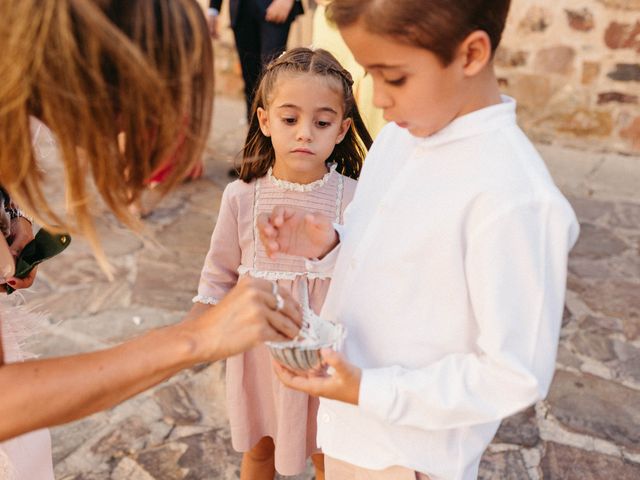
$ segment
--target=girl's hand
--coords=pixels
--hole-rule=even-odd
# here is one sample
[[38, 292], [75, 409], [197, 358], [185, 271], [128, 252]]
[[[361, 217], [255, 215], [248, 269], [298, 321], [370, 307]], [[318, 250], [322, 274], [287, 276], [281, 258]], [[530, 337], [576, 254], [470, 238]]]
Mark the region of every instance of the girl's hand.
[[292, 9], [294, 4], [294, 0], [273, 0], [269, 6], [266, 11], [265, 20], [269, 22], [276, 23], [284, 23], [287, 19]]
[[204, 360], [212, 360], [229, 357], [247, 350], [265, 341], [286, 341], [295, 337], [298, 333], [301, 323], [301, 308], [288, 292], [283, 290], [277, 291], [284, 301], [284, 307], [277, 311], [277, 301], [272, 289], [274, 284], [265, 280], [243, 277], [238, 283], [218, 304], [193, 320], [204, 330]]
[[260, 237], [269, 257], [273, 258], [278, 253], [282, 253], [310, 258], [321, 258], [338, 244], [338, 236], [330, 220], [322, 215], [303, 211], [287, 207], [275, 207], [271, 215], [261, 214], [258, 218], [258, 226]]
[[336, 400], [355, 405], [359, 404], [359, 396], [360, 382], [362, 373], [361, 369], [347, 362], [342, 355], [330, 349], [323, 349], [321, 353], [324, 363], [328, 366], [333, 368], [334, 372], [330, 375], [324, 372], [306, 374], [293, 371], [274, 361], [274, 369], [281, 381], [288, 387], [302, 391], [312, 396], [321, 397]]

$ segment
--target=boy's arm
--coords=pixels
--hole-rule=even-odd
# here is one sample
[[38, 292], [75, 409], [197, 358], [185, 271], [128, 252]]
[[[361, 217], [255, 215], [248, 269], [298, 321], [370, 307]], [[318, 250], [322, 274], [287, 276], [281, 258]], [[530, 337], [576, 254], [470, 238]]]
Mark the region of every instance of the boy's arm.
[[545, 397], [553, 375], [564, 302], [568, 253], [577, 238], [578, 226], [573, 213], [567, 204], [552, 200], [514, 206], [488, 221], [470, 237], [465, 263], [470, 299], [479, 333], [475, 353], [450, 354], [421, 369], [410, 370], [396, 366], [362, 371], [359, 402], [361, 408], [393, 424], [411, 426], [428, 430], [456, 428], [500, 420]]
[[553, 375], [558, 338], [563, 308], [568, 254], [577, 236], [578, 227], [573, 213], [567, 205], [542, 207], [538, 205], [521, 206], [486, 223], [486, 227], [470, 241], [466, 264], [470, 294], [479, 332], [476, 353], [450, 354], [422, 369], [408, 369], [397, 366], [361, 370], [334, 352], [323, 352], [324, 361], [335, 370], [333, 375], [304, 377], [276, 365], [276, 371], [285, 384], [313, 395], [359, 405], [364, 410], [388, 423], [430, 430], [450, 429], [500, 420], [528, 406], [546, 395]]

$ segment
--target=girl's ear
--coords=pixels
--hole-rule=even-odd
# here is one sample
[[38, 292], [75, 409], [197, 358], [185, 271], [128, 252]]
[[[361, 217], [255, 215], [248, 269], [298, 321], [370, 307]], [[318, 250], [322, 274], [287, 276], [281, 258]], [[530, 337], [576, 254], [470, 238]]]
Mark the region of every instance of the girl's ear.
[[266, 137], [270, 137], [270, 129], [268, 116], [266, 110], [261, 107], [257, 107], [256, 112], [260, 128], [262, 132]]
[[341, 126], [335, 143], [337, 144], [341, 143], [344, 138], [346, 135], [350, 127], [352, 122], [352, 118], [346, 118], [342, 121]]

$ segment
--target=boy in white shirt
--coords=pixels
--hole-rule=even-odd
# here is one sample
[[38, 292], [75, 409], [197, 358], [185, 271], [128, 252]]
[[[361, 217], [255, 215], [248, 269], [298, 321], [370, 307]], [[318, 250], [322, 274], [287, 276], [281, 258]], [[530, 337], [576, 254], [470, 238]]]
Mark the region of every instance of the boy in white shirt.
[[318, 441], [326, 456], [327, 480], [365, 478], [476, 479], [481, 456], [504, 418], [546, 397], [553, 374], [564, 300], [568, 253], [578, 237], [579, 227], [571, 207], [554, 184], [541, 158], [516, 123], [514, 100], [500, 96], [492, 61], [509, 10], [509, 0], [333, 0], [327, 10], [356, 58], [373, 77], [375, 102], [391, 123], [378, 136], [367, 157], [353, 202], [346, 211], [344, 226], [335, 226], [317, 214], [279, 207], [259, 222], [261, 236], [269, 252], [305, 255], [312, 270], [333, 270], [333, 280], [321, 316], [345, 325], [349, 333], [342, 354], [323, 351], [324, 361], [335, 370], [331, 375], [305, 376], [277, 367], [281, 380], [289, 386], [322, 397], [318, 420]]

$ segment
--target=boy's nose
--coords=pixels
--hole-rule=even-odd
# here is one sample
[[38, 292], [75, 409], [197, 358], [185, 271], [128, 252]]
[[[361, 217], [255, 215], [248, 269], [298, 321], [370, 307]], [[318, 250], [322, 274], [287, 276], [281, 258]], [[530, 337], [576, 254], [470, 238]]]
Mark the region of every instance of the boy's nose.
[[393, 101], [391, 97], [387, 94], [383, 88], [378, 87], [374, 86], [373, 98], [373, 102], [374, 106], [381, 109], [385, 109], [390, 107], [393, 105]]

